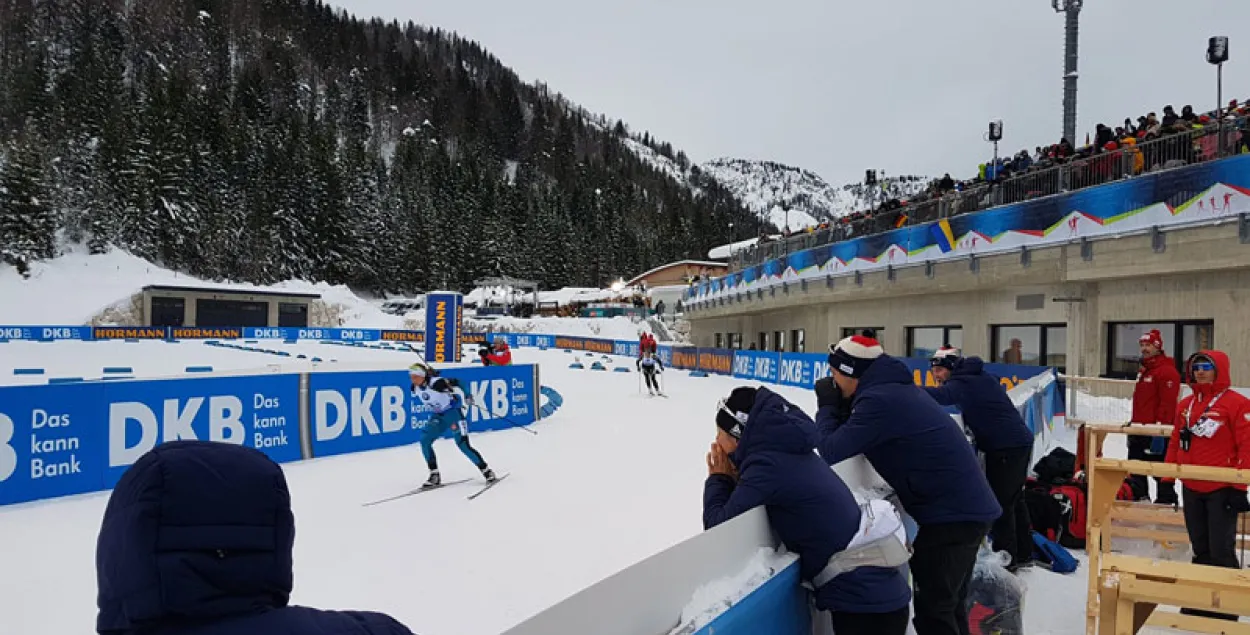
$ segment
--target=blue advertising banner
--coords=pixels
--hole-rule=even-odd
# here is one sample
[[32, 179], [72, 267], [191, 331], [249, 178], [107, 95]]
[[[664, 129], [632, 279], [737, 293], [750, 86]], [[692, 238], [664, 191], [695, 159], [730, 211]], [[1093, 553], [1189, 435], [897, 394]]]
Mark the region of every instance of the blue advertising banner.
[[661, 362], [666, 368], [673, 367], [673, 347], [666, 345], [659, 345], [657, 348], [657, 352]]
[[[316, 373], [309, 374], [310, 411], [313, 456], [321, 457], [412, 444], [421, 440], [424, 428], [431, 415], [429, 408], [411, 397], [410, 379], [405, 371]], [[537, 416], [535, 373], [532, 364], [478, 368], [452, 368], [440, 372], [445, 376], [459, 379], [465, 394], [473, 396], [475, 406], [467, 414], [471, 431], [497, 430], [534, 423]]]
[[97, 383], [93, 382], [36, 386], [13, 386], [0, 388], [0, 505], [101, 490], [113, 486], [128, 466], [157, 444], [180, 439], [207, 439], [256, 447], [278, 461], [299, 460], [299, 375], [267, 375], [263, 376]]
[[159, 443], [182, 439], [197, 439], [239, 444], [259, 449], [279, 463], [301, 459], [299, 429], [299, 374], [294, 374], [117, 382], [102, 386], [101, 413], [108, 423], [107, 468], [104, 485], [111, 488], [128, 466]]
[[807, 388], [812, 387], [817, 380], [828, 375], [829, 371], [826, 354], [814, 353], [783, 353], [779, 361], [778, 378], [777, 382], [783, 385]]
[[426, 345], [424, 355], [425, 361], [434, 363], [461, 362], [461, 341], [463, 334], [463, 296], [457, 293], [431, 293], [426, 296], [425, 339]]
[[623, 356], [634, 357], [638, 357], [640, 352], [640, 344], [636, 341], [626, 341], [618, 340], [613, 342], [613, 354]]
[[778, 383], [782, 354], [773, 352], [749, 351], [736, 351], [733, 356], [733, 377], [738, 378], [773, 383]]
[[381, 331], [373, 329], [328, 328], [306, 327], [289, 327], [288, 330], [294, 331], [294, 337], [288, 337], [288, 339], [358, 342], [380, 341]]
[[23, 340], [44, 341], [67, 340], [93, 340], [92, 327], [84, 326], [28, 326], [0, 326], [0, 340]]

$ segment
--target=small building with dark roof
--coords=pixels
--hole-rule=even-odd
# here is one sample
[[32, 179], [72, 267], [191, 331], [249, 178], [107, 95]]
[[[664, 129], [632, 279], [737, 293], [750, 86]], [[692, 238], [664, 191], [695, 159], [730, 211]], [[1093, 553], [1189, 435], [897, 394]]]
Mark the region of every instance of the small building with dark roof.
[[247, 327], [308, 327], [311, 304], [321, 298], [320, 294], [236, 287], [148, 285], [142, 289], [143, 324], [150, 326]]

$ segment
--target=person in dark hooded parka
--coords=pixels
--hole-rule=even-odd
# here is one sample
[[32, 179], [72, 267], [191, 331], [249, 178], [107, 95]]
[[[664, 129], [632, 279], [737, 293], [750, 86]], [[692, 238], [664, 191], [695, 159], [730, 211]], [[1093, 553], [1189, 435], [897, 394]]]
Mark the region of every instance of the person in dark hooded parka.
[[903, 362], [888, 355], [876, 339], [853, 335], [833, 345], [828, 359], [832, 375], [818, 380], [814, 386], [817, 397], [818, 451], [831, 466], [862, 453], [894, 491], [905, 510], [918, 524], [909, 566], [914, 585], [915, 630], [918, 635], [968, 635], [969, 627], [966, 601], [979, 548], [992, 522], [1003, 513], [963, 432], [945, 410], [915, 384], [912, 373]]
[[287, 605], [293, 585], [292, 557], [294, 522], [286, 480], [280, 467], [260, 451], [232, 444], [202, 441], [176, 441], [162, 444], [140, 457], [123, 475], [109, 498], [97, 544], [96, 560], [98, 591], [97, 632], [102, 635], [412, 635], [411, 631], [389, 616], [370, 612], [334, 612]]
[[1004, 513], [992, 524], [993, 547], [995, 551], [1006, 553], [1012, 557], [1007, 569], [1014, 570], [1031, 562], [1033, 548], [1030, 520], [1024, 498], [1024, 490], [1030, 467], [1034, 440], [1031, 432], [997, 377], [985, 371], [983, 359], [976, 357], [961, 357], [957, 349], [943, 346], [930, 361], [933, 374], [940, 386], [923, 388], [939, 405], [958, 407], [964, 424], [972, 433], [977, 448], [984, 453], [986, 479]]
[[831, 611], [832, 625], [837, 635], [903, 635], [908, 629], [910, 590], [900, 567], [908, 558], [901, 518], [888, 501], [874, 501], [861, 508], [846, 485], [814, 451], [818, 434], [814, 422], [800, 409], [766, 388], [740, 387], [719, 404], [716, 418], [718, 433], [708, 457], [709, 475], [705, 483], [703, 518], [707, 530], [763, 504], [772, 527], [788, 550], [799, 555], [801, 577], [814, 592], [816, 608]]

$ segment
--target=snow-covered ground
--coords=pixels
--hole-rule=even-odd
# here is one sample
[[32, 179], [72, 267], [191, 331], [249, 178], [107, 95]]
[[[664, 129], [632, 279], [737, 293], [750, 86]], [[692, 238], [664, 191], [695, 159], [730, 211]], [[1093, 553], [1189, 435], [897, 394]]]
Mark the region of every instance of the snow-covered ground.
[[[637, 374], [568, 369], [569, 353], [518, 349], [516, 361], [541, 363], [543, 381], [565, 395], [563, 408], [536, 426], [537, 436], [514, 430], [476, 435], [474, 444], [496, 468], [513, 476], [482, 498], [469, 502], [459, 486], [365, 509], [361, 503], [410, 489], [426, 475], [417, 447], [405, 447], [287, 464], [297, 522], [295, 602], [319, 607], [376, 609], [393, 614], [422, 635], [484, 635], [498, 633], [575, 592], [701, 531], [701, 491], [706, 472], [704, 453], [714, 434], [711, 405], [742, 381], [726, 377], [693, 378], [678, 370], [663, 375], [670, 399], [642, 397]], [[95, 585], [93, 549], [107, 494], [100, 493], [0, 508], [0, 609], [6, 634], [61, 635], [93, 631]], [[85, 376], [101, 365], [128, 364], [140, 375], [161, 374], [187, 365], [208, 364], [246, 368], [272, 363], [309, 363], [257, 353], [214, 350], [199, 343], [11, 342], [0, 346], [4, 368], [36, 366], [58, 376]], [[1084, 569], [1065, 577], [1037, 569], [1021, 574], [1029, 587], [1025, 610], [1030, 635], [1077, 633], [1083, 625]], [[391, 351], [301, 343], [290, 346], [307, 354], [316, 348], [345, 361], [405, 365], [410, 356]], [[475, 476], [477, 472], [449, 446], [440, 446], [447, 480]], [[811, 391], [776, 386], [776, 390], [807, 410], [815, 406]], [[1061, 429], [1048, 439], [1055, 444], [1074, 444], [1073, 434]], [[492, 610], [479, 610], [487, 597]]]

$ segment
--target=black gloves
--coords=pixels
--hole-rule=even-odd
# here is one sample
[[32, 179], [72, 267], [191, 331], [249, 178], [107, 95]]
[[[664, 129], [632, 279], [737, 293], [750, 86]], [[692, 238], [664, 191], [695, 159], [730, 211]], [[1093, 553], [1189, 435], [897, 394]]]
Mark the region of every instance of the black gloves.
[[817, 398], [818, 407], [833, 406], [838, 406], [842, 399], [841, 392], [832, 377], [824, 377], [816, 382], [814, 388]]
[[814, 387], [817, 397], [818, 408], [822, 408], [827, 406], [832, 407], [834, 413], [840, 419], [847, 419], [850, 414], [850, 400], [845, 398], [834, 381], [833, 377], [824, 377], [816, 382]]

